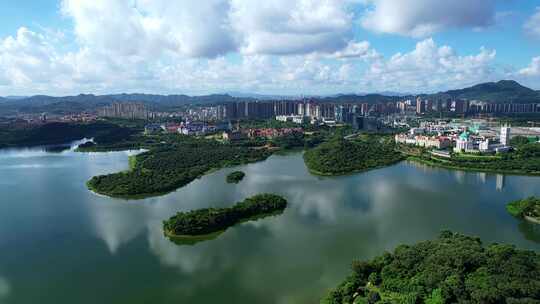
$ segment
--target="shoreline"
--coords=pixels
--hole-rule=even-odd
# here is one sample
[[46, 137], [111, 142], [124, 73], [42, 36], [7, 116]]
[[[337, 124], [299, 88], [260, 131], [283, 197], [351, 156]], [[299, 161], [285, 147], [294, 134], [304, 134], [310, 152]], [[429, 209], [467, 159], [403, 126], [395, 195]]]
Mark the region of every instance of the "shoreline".
[[102, 193], [96, 190], [95, 188], [90, 186], [87, 180], [86, 185], [87, 190], [98, 196], [103, 197], [115, 199], [119, 199], [127, 201], [132, 200], [140, 200], [152, 197], [156, 197], [165, 195], [173, 192], [177, 190], [168, 191], [168, 192], [148, 194], [134, 195], [113, 195]]
[[269, 212], [259, 214], [239, 219], [233, 224], [216, 231], [204, 234], [198, 234], [194, 235], [182, 234], [180, 235], [175, 233], [169, 229], [163, 227], [164, 236], [168, 238], [172, 241], [176, 243], [185, 244], [193, 244], [204, 241], [216, 239], [219, 236], [225, 232], [230, 228], [236, 227], [251, 221], [255, 221], [267, 218], [278, 216], [284, 213], [287, 206], [282, 209], [276, 210]]
[[[97, 191], [95, 188], [90, 186], [89, 182], [94, 176], [89, 179], [86, 183], [87, 188], [91, 191], [111, 198], [115, 198], [129, 200], [136, 200], [148, 198], [153, 197], [157, 197], [165, 195], [176, 191], [188, 185], [194, 181], [212, 173], [216, 172], [220, 170], [234, 167], [246, 165], [259, 162], [266, 160], [273, 155], [273, 153], [263, 159], [259, 160], [251, 161], [247, 161], [236, 164], [228, 164], [224, 166], [211, 168], [199, 175], [195, 178], [187, 183], [171, 190], [167, 190], [162, 192], [150, 193], [133, 194], [133, 195], [128, 194], [126, 195], [114, 195]], [[125, 173], [133, 171], [135, 168], [137, 163], [136, 156], [138, 155], [133, 155], [128, 157], [128, 161], [129, 169], [122, 171], [109, 174]]]
[[535, 224], [539, 224], [540, 226], [540, 219], [532, 217], [525, 215], [522, 217], [527, 221]]
[[306, 164], [306, 168], [307, 168], [309, 173], [315, 176], [324, 177], [338, 177], [354, 175], [356, 174], [368, 172], [374, 170], [390, 167], [398, 164], [405, 160], [406, 159], [402, 159], [402, 160], [397, 161], [387, 165], [383, 165], [369, 168], [365, 169], [350, 171], [352, 172], [340, 173], [325, 173], [312, 169], [310, 169]]
[[173, 238], [180, 241], [184, 240], [189, 241], [198, 241], [209, 240], [214, 238], [225, 232], [227, 229], [226, 227], [225, 229], [214, 232], [208, 234], [196, 235], [178, 235], [167, 229], [164, 229], [164, 235], [169, 238]]
[[499, 170], [480, 168], [463, 167], [450, 165], [446, 165], [435, 162], [428, 160], [426, 160], [416, 156], [409, 156], [405, 159], [407, 160], [418, 163], [437, 168], [441, 168], [449, 170], [465, 171], [472, 172], [481, 172], [488, 173], [501, 174], [521, 176], [540, 176], [540, 172], [526, 172], [514, 170]]

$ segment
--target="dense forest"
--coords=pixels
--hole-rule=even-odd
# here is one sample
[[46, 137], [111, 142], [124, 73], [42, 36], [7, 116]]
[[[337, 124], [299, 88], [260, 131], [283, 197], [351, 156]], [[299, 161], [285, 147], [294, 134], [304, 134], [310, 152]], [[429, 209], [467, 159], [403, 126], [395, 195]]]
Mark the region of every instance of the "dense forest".
[[245, 177], [245, 173], [241, 171], [235, 171], [233, 172], [232, 172], [226, 176], [226, 182], [229, 183], [238, 183]]
[[123, 141], [127, 139], [137, 132], [137, 129], [125, 127], [113, 123], [105, 122], [83, 123], [55, 123], [46, 124], [36, 127], [20, 129], [8, 128], [0, 128], [0, 148], [60, 144], [84, 138], [93, 138], [97, 142], [105, 144], [116, 143]]
[[393, 253], [386, 253], [369, 261], [357, 261], [352, 264], [353, 273], [324, 299], [321, 303], [332, 304], [355, 303], [430, 303], [476, 303], [480, 304], [503, 303], [540, 303], [540, 254], [531, 251], [519, 250], [510, 245], [496, 244], [484, 247], [479, 239], [445, 231], [436, 240], [422, 242], [412, 246], [404, 245], [397, 247]]
[[166, 144], [158, 145], [150, 150], [135, 156], [135, 164], [131, 170], [107, 175], [95, 176], [87, 182], [88, 187], [95, 192], [115, 197], [130, 197], [158, 195], [175, 190], [187, 184], [210, 170], [264, 160], [272, 154], [270, 150], [263, 148], [249, 148], [236, 146], [211, 140], [199, 139], [176, 135], [176, 140]]
[[452, 157], [451, 159], [434, 157], [425, 152], [421, 157], [411, 159], [416, 160], [431, 165], [454, 169], [458, 169], [507, 173], [512, 173], [536, 175], [540, 175], [540, 144], [536, 143], [522, 143], [516, 150], [508, 153], [502, 153], [494, 157]]
[[240, 222], [252, 218], [266, 215], [285, 210], [287, 206], [287, 201], [283, 198], [279, 196], [271, 194], [259, 194], [246, 199], [242, 202], [237, 203], [233, 206], [229, 208], [208, 208], [184, 212], [180, 212], [163, 222], [163, 226], [165, 234], [171, 236], [197, 236], [210, 234], [219, 231], [223, 230]]
[[535, 197], [531, 197], [524, 199], [515, 201], [508, 204], [506, 208], [508, 212], [514, 216], [521, 218], [528, 217], [537, 220], [540, 224], [540, 199]]
[[312, 173], [322, 175], [341, 175], [371, 169], [396, 163], [403, 159], [402, 154], [395, 151], [395, 147], [394, 140], [390, 137], [370, 134], [366, 134], [359, 139], [354, 139], [350, 140], [344, 139], [340, 136], [333, 139], [305, 152], [304, 159], [307, 166]]

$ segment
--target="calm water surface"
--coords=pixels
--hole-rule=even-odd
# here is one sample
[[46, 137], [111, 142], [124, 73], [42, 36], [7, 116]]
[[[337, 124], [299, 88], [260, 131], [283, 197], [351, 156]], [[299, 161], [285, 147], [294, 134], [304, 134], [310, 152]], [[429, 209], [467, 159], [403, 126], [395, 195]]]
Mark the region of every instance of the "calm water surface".
[[[327, 290], [340, 282], [348, 273], [351, 260], [371, 258], [402, 243], [411, 243], [436, 237], [441, 229], [447, 229], [479, 236], [486, 242], [509, 242], [521, 248], [540, 250], [540, 229], [536, 226], [518, 221], [505, 212], [504, 205], [508, 201], [532, 195], [540, 195], [540, 178], [469, 173], [429, 168], [405, 162], [391, 167], [345, 177], [323, 178], [312, 176], [307, 172], [300, 153], [272, 157], [263, 162], [219, 171], [204, 177], [173, 193], [161, 197], [129, 201], [98, 196], [86, 190], [85, 181], [92, 176], [128, 169], [128, 152], [108, 153], [47, 153], [39, 149], [0, 150], [0, 303], [243, 303], [316, 303]], [[163, 236], [160, 222], [178, 211], [213, 206], [226, 206], [262, 191], [286, 196], [290, 204], [284, 215], [246, 223], [229, 229], [217, 239], [190, 246], [174, 244]], [[246, 178], [236, 186], [224, 183], [226, 174], [237, 169], [246, 171]]]

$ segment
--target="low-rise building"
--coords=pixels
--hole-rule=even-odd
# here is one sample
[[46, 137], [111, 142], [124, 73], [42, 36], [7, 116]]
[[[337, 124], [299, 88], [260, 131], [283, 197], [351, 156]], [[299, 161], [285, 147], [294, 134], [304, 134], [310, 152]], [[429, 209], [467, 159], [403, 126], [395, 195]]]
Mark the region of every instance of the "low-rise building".
[[243, 139], [247, 136], [241, 132], [237, 130], [227, 130], [229, 131], [224, 131], [222, 134], [222, 139], [232, 141], [237, 140]]
[[298, 124], [308, 123], [309, 119], [307, 116], [301, 115], [280, 115], [275, 117], [276, 120], [284, 122], [292, 122]]
[[475, 152], [479, 152], [479, 150], [475, 149], [474, 141], [470, 139], [470, 134], [468, 131], [464, 131], [464, 132], [460, 134], [456, 140], [456, 145], [454, 149], [454, 151], [459, 153], [464, 152], [468, 152], [470, 153]]
[[145, 126], [145, 134], [152, 134], [161, 133], [163, 130], [161, 125], [159, 124], [149, 124]]
[[443, 149], [448, 148], [452, 146], [452, 142], [450, 138], [442, 136], [412, 136], [405, 134], [396, 134], [395, 139], [396, 143], [399, 143], [419, 146], [421, 147], [430, 148]]
[[299, 133], [303, 133], [303, 129], [301, 128], [282, 128], [278, 129], [274, 128], [259, 128], [257, 129], [249, 129], [245, 130], [245, 132], [249, 138], [267, 138], [269, 139], [277, 137], [284, 136], [290, 134]]

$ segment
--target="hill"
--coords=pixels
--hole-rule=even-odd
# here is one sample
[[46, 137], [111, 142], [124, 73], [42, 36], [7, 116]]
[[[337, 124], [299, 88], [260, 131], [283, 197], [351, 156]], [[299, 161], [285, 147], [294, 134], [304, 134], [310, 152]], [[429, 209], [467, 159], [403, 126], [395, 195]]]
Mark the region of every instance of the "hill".
[[[249, 94], [239, 94], [235, 97], [228, 94], [215, 94], [199, 96], [143, 94], [133, 93], [135, 94], [116, 94], [104, 95], [82, 94], [74, 96], [57, 97], [42, 95], [27, 97], [5, 98], [0, 96], [0, 115], [20, 113], [34, 113], [47, 112], [57, 114], [62, 114], [85, 111], [94, 111], [99, 108], [114, 102], [142, 102], [152, 109], [161, 110], [177, 107], [189, 104], [218, 104], [241, 101], [266, 100], [283, 100], [285, 96], [281, 96]], [[521, 85], [515, 81], [509, 80], [503, 80], [498, 82], [483, 83], [471, 87], [432, 94], [424, 94], [420, 96], [436, 100], [462, 99], [501, 103], [540, 103], [540, 91], [536, 91]], [[311, 97], [311, 99], [321, 102], [336, 103], [367, 103], [372, 104], [379, 103], [394, 102], [405, 99], [414, 99], [415, 96], [388, 92], [383, 94], [341, 94], [323, 97]]]
[[0, 114], [29, 113], [34, 113], [47, 112], [57, 114], [62, 114], [87, 111], [91, 112], [97, 109], [115, 102], [141, 102], [146, 104], [149, 108], [158, 110], [182, 106], [189, 104], [211, 104], [231, 102], [242, 100], [251, 100], [248, 98], [236, 98], [229, 95], [218, 94], [198, 96], [178, 95], [127, 94], [100, 95], [86, 94], [81, 94], [76, 96], [54, 97], [53, 96], [39, 95], [14, 100], [12, 99], [0, 98]]
[[504, 303], [537, 303], [540, 298], [540, 254], [531, 251], [519, 250], [510, 245], [496, 244], [484, 247], [479, 239], [445, 231], [436, 240], [422, 242], [412, 246], [404, 245], [397, 247], [393, 253], [386, 253], [369, 261], [353, 262], [353, 273], [336, 289], [331, 292], [322, 302], [326, 304], [359, 303], [479, 303], [487, 304]]
[[356, 172], [368, 170], [393, 164], [402, 160], [402, 155], [394, 150], [395, 146], [393, 140], [390, 136], [364, 135], [362, 139], [347, 140], [339, 137], [333, 139], [305, 152], [304, 155], [304, 161], [311, 173], [318, 175], [325, 175], [332, 176], [348, 174]]
[[518, 82], [510, 80], [502, 80], [498, 82], [491, 82], [479, 84], [468, 88], [448, 91], [430, 95], [427, 97], [434, 99], [448, 99], [446, 98], [459, 99], [475, 100], [498, 103], [540, 103], [540, 91], [536, 91], [521, 85]]

